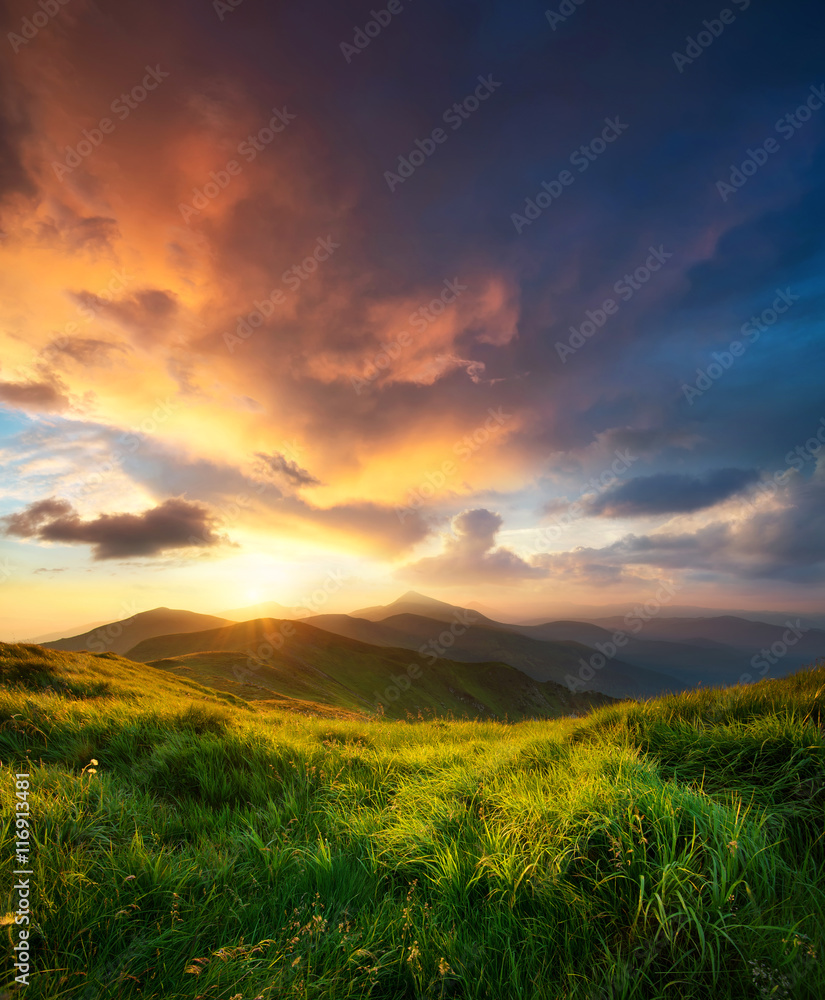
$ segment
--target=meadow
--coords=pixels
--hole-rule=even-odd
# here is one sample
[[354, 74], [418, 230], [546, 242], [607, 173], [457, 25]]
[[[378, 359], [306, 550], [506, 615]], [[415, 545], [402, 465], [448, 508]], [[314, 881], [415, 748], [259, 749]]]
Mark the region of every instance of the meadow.
[[513, 723], [449, 718], [371, 719], [347, 709], [254, 702], [112, 654], [58, 653], [31, 646], [0, 645], [0, 758], [2, 765], [3, 964], [0, 985], [14, 995], [13, 851], [16, 771], [31, 773], [32, 971], [26, 998], [201, 1000], [539, 1000], [812, 998], [824, 997], [823, 940], [825, 908], [825, 667], [814, 668], [783, 679], [605, 706], [585, 716]]

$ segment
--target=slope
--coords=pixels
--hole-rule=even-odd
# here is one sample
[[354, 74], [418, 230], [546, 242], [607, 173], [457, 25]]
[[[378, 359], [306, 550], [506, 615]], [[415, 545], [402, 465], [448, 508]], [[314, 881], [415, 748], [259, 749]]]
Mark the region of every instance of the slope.
[[193, 632], [224, 624], [225, 619], [183, 610], [170, 609], [163, 607], [136, 614], [130, 618], [110, 623], [82, 634], [40, 644], [46, 648], [67, 651], [78, 651], [86, 649], [96, 652], [109, 651], [122, 654], [142, 640], [165, 634]]
[[382, 711], [392, 718], [422, 713], [439, 715], [450, 714], [500, 718], [551, 717], [579, 712], [608, 700], [597, 694], [574, 694], [560, 685], [539, 682], [506, 664], [485, 662], [464, 663], [439, 658], [428, 664], [411, 658], [408, 650], [396, 647], [378, 647], [334, 634], [304, 623], [264, 619], [197, 633], [157, 637], [144, 641], [128, 652], [129, 658], [252, 699], [279, 697], [297, 698], [364, 712]]
[[[439, 719], [424, 723], [308, 716], [234, 698], [118, 657], [0, 645], [0, 758], [25, 776], [25, 784], [0, 783], [0, 810], [8, 817], [30, 811], [36, 847], [32, 853], [38, 922], [31, 938], [35, 974], [25, 996], [170, 1000], [198, 997], [436, 998], [440, 1000], [646, 998], [697, 1000], [821, 999], [825, 994], [824, 938], [825, 669], [723, 691], [704, 690], [640, 704], [609, 705], [582, 719], [507, 724]], [[11, 960], [0, 991], [12, 986]]]
[[[786, 647], [787, 663], [783, 666], [786, 672], [791, 669], [791, 662], [795, 665], [809, 662], [825, 655], [825, 630], [806, 627], [799, 618], [789, 618], [784, 625], [774, 625], [727, 615], [714, 617], [687, 619], [683, 618], [654, 618], [644, 624], [645, 639], [659, 639], [678, 642], [694, 642], [702, 639], [740, 649], [751, 657], [758, 655], [762, 649], [769, 650], [774, 643], [783, 643]], [[624, 619], [608, 618], [596, 623], [607, 629], [627, 627]]]
[[[550, 622], [535, 626], [510, 626], [515, 630], [533, 638], [557, 641], [572, 640], [603, 649], [614, 647], [625, 662], [657, 672], [665, 673], [691, 687], [700, 683], [726, 685], [736, 683], [753, 668], [750, 663], [752, 653], [723, 643], [701, 638], [678, 642], [658, 639], [650, 634], [645, 623], [641, 635], [636, 636], [628, 628], [627, 623], [622, 619], [622, 626], [610, 629], [588, 622], [566, 621]], [[617, 632], [621, 633], [618, 646], [615, 640]]]
[[[335, 615], [316, 616], [305, 621], [339, 634], [357, 638], [376, 646], [394, 644], [417, 652], [419, 662], [428, 662], [439, 656], [448, 656], [454, 660], [472, 663], [494, 661], [509, 664], [538, 681], [566, 685], [568, 677], [578, 678], [581, 670], [598, 653], [595, 649], [575, 641], [549, 642], [521, 634], [516, 627], [493, 622], [475, 612], [448, 606], [450, 617], [444, 621], [409, 613], [396, 614], [375, 622], [353, 616]], [[686, 683], [671, 675], [628, 662], [623, 658], [613, 658], [601, 671], [586, 672], [588, 688], [613, 697], [643, 697], [684, 688]]]

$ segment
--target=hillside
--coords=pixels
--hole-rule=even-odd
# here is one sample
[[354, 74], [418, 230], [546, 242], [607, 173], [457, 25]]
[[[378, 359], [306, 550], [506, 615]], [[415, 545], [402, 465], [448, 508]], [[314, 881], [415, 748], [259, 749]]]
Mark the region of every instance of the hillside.
[[141, 641], [171, 632], [184, 633], [197, 631], [225, 624], [225, 619], [184, 610], [158, 608], [145, 612], [138, 613], [130, 618], [110, 623], [72, 637], [41, 643], [46, 648], [65, 651], [80, 651], [85, 649], [94, 652], [111, 652], [122, 654]]
[[[698, 639], [708, 640], [747, 651], [752, 655], [758, 654], [761, 648], [769, 649], [774, 642], [783, 642], [783, 635], [799, 621], [802, 626], [799, 630], [802, 634], [792, 637], [796, 640], [787, 654], [795, 661], [807, 661], [825, 655], [825, 629], [805, 628], [800, 619], [790, 617], [786, 623], [778, 625], [731, 616], [717, 616], [692, 619], [663, 617], [651, 619], [644, 627], [645, 638], [684, 642], [694, 641]], [[604, 628], [620, 627], [615, 619], [606, 619], [600, 623]]]
[[[29, 948], [36, 974], [25, 992], [33, 1000], [65, 996], [158, 1000], [301, 997], [307, 1000], [446, 1000], [665, 1000], [820, 1000], [825, 993], [825, 891], [820, 877], [825, 861], [825, 668], [774, 681], [603, 707], [585, 718], [507, 724], [473, 721], [406, 722], [323, 716], [216, 692], [162, 670], [114, 656], [0, 645], [0, 758], [28, 776], [24, 790], [37, 837], [32, 863], [38, 913]], [[13, 783], [0, 784], [5, 837], [17, 802]], [[0, 989], [11, 985], [9, 953]]]
[[[418, 652], [422, 663], [440, 653], [462, 662], [475, 663], [493, 660], [508, 664], [537, 681], [566, 685], [568, 677], [578, 678], [583, 662], [587, 665], [597, 650], [576, 641], [548, 641], [523, 634], [518, 626], [507, 626], [463, 609], [451, 609], [449, 618], [441, 620], [410, 613], [395, 614], [374, 622], [353, 616], [327, 615], [304, 619], [304, 622], [378, 646], [391, 643]], [[643, 697], [681, 689], [686, 685], [676, 678], [660, 671], [627, 662], [624, 657], [615, 657], [602, 671], [593, 671], [586, 682], [588, 688], [613, 697]]]
[[81, 625], [50, 632], [29, 638], [23, 641], [27, 644], [32, 644], [41, 645], [64, 638], [68, 632], [75, 634], [90, 632], [102, 626], [109, 624], [106, 620], [97, 620]]
[[130, 658], [248, 698], [291, 697], [372, 713], [379, 708], [390, 717], [454, 714], [499, 718], [551, 717], [583, 711], [608, 699], [601, 695], [573, 694], [565, 686], [539, 682], [506, 664], [486, 662], [470, 664], [441, 659], [428, 663], [397, 647], [380, 648], [333, 634], [304, 623], [258, 620], [204, 632], [158, 637], [146, 640], [127, 653]]
[[465, 616], [469, 613], [473, 622], [494, 625], [500, 624], [488, 618], [481, 612], [444, 602], [413, 591], [409, 591], [389, 604], [370, 607], [351, 612], [352, 617], [380, 622], [392, 616], [403, 614], [417, 615], [438, 621], [451, 622], [456, 619], [456, 615]]
[[[475, 628], [488, 630], [486, 644], [480, 634], [464, 635], [449, 652], [457, 659], [498, 658], [535, 676], [552, 677], [535, 672], [546, 661], [551, 669], [559, 649], [546, 648], [543, 657], [539, 647], [520, 644], [500, 633], [516, 634], [539, 643], [577, 643], [590, 648], [583, 658], [588, 661], [599, 646], [611, 646], [617, 631], [623, 639], [608, 667], [590, 679], [591, 687], [614, 696], [647, 696], [704, 684], [734, 684], [742, 678], [758, 679], [764, 675], [783, 676], [825, 655], [825, 631], [811, 627], [798, 619], [790, 619], [781, 626], [725, 614], [687, 617], [630, 615], [597, 619], [545, 621], [532, 624], [510, 624], [495, 621], [477, 612], [441, 602], [411, 591], [388, 605], [364, 609], [351, 615], [324, 615], [302, 620], [377, 644], [388, 642], [387, 627], [399, 632], [398, 644], [413, 648], [425, 628], [405, 628], [403, 622], [428, 618], [430, 637], [440, 630], [438, 621], [456, 627], [470, 622]], [[799, 622], [799, 634], [788, 633], [788, 625]], [[375, 626], [372, 638], [368, 622]]]

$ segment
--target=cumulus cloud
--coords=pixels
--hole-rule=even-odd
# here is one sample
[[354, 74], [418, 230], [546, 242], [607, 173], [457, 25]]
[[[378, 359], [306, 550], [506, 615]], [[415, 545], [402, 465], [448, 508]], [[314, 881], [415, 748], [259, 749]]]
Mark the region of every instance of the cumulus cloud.
[[[156, 499], [182, 494], [213, 506], [249, 494], [242, 529], [320, 544], [349, 533], [348, 544], [394, 556], [430, 532], [425, 514], [399, 521], [393, 509], [500, 405], [513, 421], [458, 471], [448, 488], [468, 508], [488, 505], [497, 489], [532, 509], [557, 491], [586, 498], [589, 479], [612, 467], [615, 449], [652, 459], [646, 473], [678, 469], [673, 453], [701, 449], [703, 468], [773, 464], [821, 415], [821, 326], [802, 319], [821, 314], [822, 226], [825, 186], [820, 135], [813, 123], [794, 139], [799, 156], [784, 158], [781, 184], [748, 186], [746, 213], [709, 198], [695, 177], [711, 177], [811, 84], [821, 63], [821, 48], [804, 18], [785, 19], [785, 55], [772, 61], [770, 86], [735, 59], [713, 60], [702, 83], [687, 89], [678, 73], [663, 74], [655, 93], [626, 66], [636, 20], [617, 4], [582, 26], [581, 45], [563, 47], [548, 61], [533, 18], [471, 4], [460, 19], [437, 3], [377, 41], [358, 69], [330, 57], [355, 23], [352, 3], [334, 4], [320, 21], [309, 8], [243, 6], [244, 44], [227, 44], [227, 25], [184, 4], [109, 4], [105, 18], [64, 16], [0, 71], [19, 77], [21, 100], [0, 104], [0, 196], [8, 193], [7, 293], [0, 304], [0, 355], [21, 364], [76, 313], [64, 297], [73, 288], [83, 322], [78, 342], [56, 357], [66, 390], [36, 369], [31, 385], [6, 372], [0, 400], [36, 411], [57, 411], [100, 386], [93, 419], [112, 428], [113, 463]], [[549, 164], [564, 163], [605, 114], [603, 87], [577, 87], [573, 104], [557, 100], [581, 70], [583, 50], [604, 52], [603, 77], [615, 82], [620, 106], [636, 109], [631, 131], [585, 179], [589, 197], [565, 196], [516, 240], [510, 221]], [[487, 65], [491, 42], [504, 31], [512, 44], [496, 50], [496, 71], [506, 83], [473, 119], [392, 196], [380, 179]], [[147, 38], [155, 60], [173, 75], [92, 155], [59, 182], [50, 164], [131, 80], [147, 61]], [[743, 557], [744, 528], [725, 527], [719, 551], [702, 535], [691, 553], [684, 538], [625, 545], [628, 560], [692, 560], [691, 566], [773, 565], [789, 538], [786, 511], [763, 549]], [[779, 281], [804, 299], [692, 408], [677, 388], [772, 301]], [[601, 496], [600, 516], [686, 509], [701, 511], [719, 483], [677, 483], [655, 476]], [[654, 240], [675, 256], [564, 365], [554, 350], [647, 256]], [[447, 575], [459, 566], [524, 575], [537, 568], [494, 546], [470, 556], [472, 523], [441, 554]], [[126, 455], [117, 439], [172, 392], [174, 380], [188, 407]], [[622, 555], [590, 537], [591, 553], [559, 557], [559, 572], [615, 578]], [[298, 117], [251, 162], [239, 156], [238, 144], [265, 125], [276, 102]], [[149, 349], [138, 366], [112, 365], [102, 381], [93, 342], [126, 338]], [[184, 222], [180, 209], [237, 155], [243, 171]], [[688, 135], [702, 142], [663, 142], [660, 108], [676, 100]], [[321, 510], [293, 495], [318, 477], [340, 504]], [[450, 59], [450, 78], [415, 71], [421, 46]], [[262, 497], [250, 463], [255, 451], [272, 457]], [[675, 30], [671, 15], [649, 22], [663, 52]], [[316, 265], [308, 256], [329, 235], [341, 248]], [[130, 269], [113, 299], [110, 265]], [[679, 38], [694, 30], [688, 4], [680, 13]], [[308, 449], [306, 462], [283, 444], [292, 437]], [[159, 439], [181, 449], [158, 460]], [[229, 350], [226, 335], [248, 330], [260, 323]], [[602, 538], [606, 520], [582, 525]], [[392, 92], [377, 85], [396, 67]], [[58, 481], [36, 495], [64, 494]]]
[[288, 460], [283, 454], [276, 452], [270, 455], [258, 451], [255, 456], [260, 459], [264, 466], [278, 477], [282, 477], [296, 487], [317, 485], [321, 485], [320, 481], [306, 470], [298, 466], [297, 462]]
[[99, 216], [80, 216], [64, 205], [59, 205], [55, 214], [39, 220], [36, 227], [38, 240], [43, 244], [53, 248], [59, 246], [69, 253], [87, 252], [112, 254], [113, 245], [119, 234], [117, 222], [114, 218]]
[[0, 402], [14, 408], [36, 413], [41, 412], [61, 412], [69, 407], [69, 400], [60, 387], [53, 382], [41, 381], [16, 382], [0, 381]]
[[169, 291], [151, 288], [145, 288], [115, 300], [87, 291], [71, 293], [71, 297], [82, 309], [94, 316], [110, 320], [137, 336], [140, 341], [148, 343], [155, 342], [168, 331], [178, 311], [177, 297]]
[[799, 583], [825, 582], [825, 469], [821, 463], [814, 475], [808, 480], [789, 472], [779, 486], [773, 480], [762, 484], [763, 496], [743, 510], [744, 517], [729, 521], [714, 521], [692, 532], [656, 532], [644, 535], [629, 534], [604, 548], [581, 547], [565, 552], [544, 554], [535, 561], [554, 576], [594, 583], [631, 579], [634, 574], [650, 568], [715, 579], [781, 580]]
[[113, 352], [119, 352], [126, 353], [126, 349], [121, 345], [95, 338], [85, 338], [65, 336], [48, 344], [43, 352], [56, 364], [63, 365], [68, 359], [86, 368], [107, 365]]
[[503, 547], [494, 548], [496, 536], [503, 522], [499, 514], [483, 508], [465, 510], [451, 520], [452, 533], [444, 535], [444, 551], [439, 555], [422, 559], [406, 568], [402, 575], [435, 583], [503, 583], [521, 579], [542, 577], [546, 575], [542, 568], [528, 564], [515, 553]]
[[[243, 470], [226, 462], [192, 458], [186, 454], [148, 439], [135, 453], [123, 448], [116, 432], [108, 428], [103, 438], [109, 446], [120, 453], [119, 460], [126, 475], [155, 495], [173, 493], [196, 496], [216, 509], [243, 514], [245, 523], [269, 531], [282, 532], [291, 537], [298, 533], [317, 542], [320, 528], [324, 534], [332, 532], [358, 545], [362, 550], [385, 556], [397, 556], [431, 533], [431, 525], [419, 510], [409, 513], [401, 521], [396, 507], [360, 499], [335, 503], [328, 507], [317, 506], [297, 495], [296, 485], [314, 485], [319, 481], [296, 461], [300, 450], [296, 448], [296, 458], [290, 458], [282, 452], [262, 453], [258, 460], [265, 468]], [[277, 456], [273, 465], [262, 459]], [[259, 472], [272, 478], [262, 479]], [[287, 452], [291, 445], [283, 442]]]
[[592, 515], [606, 517], [625, 517], [692, 512], [711, 507], [746, 489], [759, 479], [758, 471], [726, 468], [713, 471], [702, 477], [680, 474], [662, 473], [644, 477], [637, 477], [622, 483], [618, 483], [590, 501], [587, 511]]
[[173, 497], [158, 506], [138, 514], [103, 514], [84, 522], [68, 501], [50, 497], [31, 504], [21, 512], [4, 517], [6, 535], [49, 542], [92, 545], [94, 560], [155, 556], [170, 550], [194, 547], [201, 548], [213, 547], [226, 540], [216, 532], [216, 519], [203, 505]]
[[22, 152], [23, 143], [31, 130], [31, 122], [24, 105], [21, 92], [8, 78], [9, 74], [3, 73], [0, 77], [0, 201], [14, 195], [32, 196], [35, 192], [36, 187], [24, 163]]

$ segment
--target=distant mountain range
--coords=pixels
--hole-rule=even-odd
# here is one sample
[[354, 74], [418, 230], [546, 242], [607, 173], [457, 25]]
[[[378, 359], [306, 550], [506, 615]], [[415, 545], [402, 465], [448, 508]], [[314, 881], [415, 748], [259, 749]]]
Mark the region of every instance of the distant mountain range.
[[173, 633], [187, 633], [226, 624], [226, 620], [215, 616], [165, 608], [158, 608], [153, 610], [136, 614], [130, 618], [96, 627], [79, 635], [41, 643], [46, 648], [67, 651], [78, 651], [87, 649], [93, 652], [112, 652], [123, 655], [139, 642], [156, 636]]
[[[582, 663], [587, 662], [597, 651], [575, 640], [546, 641], [522, 634], [519, 626], [500, 625], [477, 613], [460, 609], [447, 616], [444, 611], [439, 618], [409, 613], [392, 614], [380, 623], [345, 615], [327, 615], [304, 619], [307, 623], [375, 645], [393, 645], [416, 651], [420, 663], [426, 664], [439, 655], [465, 662], [498, 661], [515, 667], [535, 680], [566, 685], [568, 677], [578, 678]], [[666, 690], [679, 690], [685, 686], [676, 679], [614, 658], [607, 669], [580, 683], [580, 690], [589, 689], [615, 697], [644, 697]]]
[[[160, 608], [43, 645], [52, 649], [110, 651], [237, 693], [240, 687], [250, 696], [298, 698], [362, 711], [383, 701], [388, 715], [424, 711], [473, 711], [480, 715], [520, 717], [577, 711], [595, 698], [647, 697], [698, 685], [737, 684], [742, 677], [782, 676], [825, 656], [825, 632], [795, 618], [779, 625], [732, 616], [629, 618], [625, 616], [519, 624], [499, 622], [485, 614], [409, 591], [390, 604], [364, 608], [349, 614], [325, 614], [294, 620], [288, 610], [274, 602], [228, 611], [221, 617]], [[402, 686], [397, 698], [385, 698], [384, 691]]]
[[[63, 638], [67, 630], [63, 629], [58, 631], [54, 631], [25, 640], [29, 643], [43, 645], [49, 642], [59, 640]], [[105, 620], [86, 623], [71, 630], [74, 631], [79, 629], [81, 634], [89, 633], [98, 628], [110, 624]]]
[[247, 698], [270, 700], [277, 697], [335, 705], [352, 710], [379, 712], [391, 717], [403, 717], [417, 713], [517, 719], [532, 717], [544, 718], [583, 712], [611, 700], [603, 696], [571, 693], [564, 685], [538, 681], [503, 663], [476, 662], [469, 664], [440, 658], [424, 666], [405, 649], [371, 645], [323, 630], [307, 623], [260, 619], [203, 632], [162, 636], [144, 640], [127, 653], [129, 658]]

